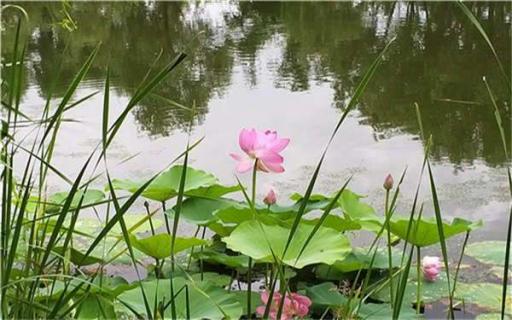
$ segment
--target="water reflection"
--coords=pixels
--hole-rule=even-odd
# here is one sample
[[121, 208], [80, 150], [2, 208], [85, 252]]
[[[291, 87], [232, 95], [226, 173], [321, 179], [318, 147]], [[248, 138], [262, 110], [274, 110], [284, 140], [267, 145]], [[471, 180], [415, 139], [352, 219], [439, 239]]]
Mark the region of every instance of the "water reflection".
[[[221, 5], [178, 2], [73, 3], [71, 13], [79, 28], [71, 33], [54, 24], [60, 16], [58, 3], [25, 3], [21, 5], [29, 12], [30, 20], [26, 32], [31, 34], [28, 49], [29, 66], [26, 86], [36, 85], [44, 98], [53, 90], [53, 96], [62, 96], [70, 79], [97, 43], [102, 41], [102, 48], [88, 76], [90, 86], [101, 88], [106, 66], [110, 67], [113, 87], [121, 94], [130, 96], [157, 57], [153, 70], [161, 68], [180, 51], [188, 52], [188, 57], [173, 75], [135, 109], [134, 115], [139, 128], [150, 135], [168, 135], [190, 123], [190, 113], [172, 106], [160, 97], [165, 97], [197, 109], [195, 121], [200, 124], [208, 112], [209, 100], [223, 95], [233, 80], [233, 74], [240, 68], [247, 86], [256, 87], [270, 81], [275, 87], [293, 91], [309, 91], [313, 83], [329, 83], [334, 92], [333, 101], [323, 101], [343, 109], [366, 68], [389, 39], [396, 36], [396, 42], [359, 103], [360, 121], [373, 127], [376, 140], [405, 132], [416, 134], [418, 130], [413, 103], [417, 102], [422, 107], [425, 130], [434, 138], [434, 156], [439, 159], [447, 157], [453, 164], [482, 158], [491, 165], [501, 164], [504, 159], [492, 110], [481, 77], [487, 76], [494, 90], [505, 119], [510, 116], [510, 102], [508, 93], [492, 55], [476, 30], [454, 4], [385, 2], [381, 3], [287, 3], [257, 2], [225, 3]], [[510, 39], [511, 3], [471, 3], [472, 9], [488, 31], [506, 70], [510, 70]], [[3, 32], [2, 56], [7, 57], [14, 32]], [[264, 47], [278, 53], [269, 58], [261, 57]], [[53, 88], [52, 81], [59, 72], [59, 82]], [[262, 69], [270, 71], [271, 79], [264, 77]]]

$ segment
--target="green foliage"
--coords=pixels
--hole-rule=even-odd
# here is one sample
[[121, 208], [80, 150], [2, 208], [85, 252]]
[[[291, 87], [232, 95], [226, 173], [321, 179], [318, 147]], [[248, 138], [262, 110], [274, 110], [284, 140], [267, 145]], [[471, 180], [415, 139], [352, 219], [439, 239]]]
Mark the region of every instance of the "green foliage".
[[503, 266], [505, 260], [506, 242], [504, 241], [484, 241], [473, 243], [468, 245], [466, 250], [466, 254], [476, 259], [482, 263], [487, 264]]
[[[173, 238], [174, 237], [168, 234], [162, 233], [142, 239], [139, 239], [132, 235], [130, 238], [132, 246], [145, 254], [156, 259], [163, 259], [171, 256], [171, 243]], [[191, 238], [175, 237], [174, 241], [175, 241], [174, 253], [178, 253], [185, 250], [193, 247], [207, 244], [207, 241], [195, 238]]]
[[[413, 220], [408, 234], [409, 222], [409, 218], [402, 218], [400, 219], [394, 219], [390, 221], [390, 228], [392, 233], [412, 244], [416, 246], [423, 247], [435, 244], [440, 242], [441, 238], [439, 234], [437, 224], [435, 219], [423, 218], [418, 222], [417, 220]], [[482, 225], [482, 221], [474, 222], [458, 218], [455, 218], [450, 225], [444, 221], [442, 224], [445, 238], [449, 238], [458, 234], [472, 230]]]
[[[211, 198], [215, 198], [238, 190], [238, 187], [229, 187], [218, 184], [218, 179], [214, 176], [204, 171], [189, 168], [186, 172], [185, 193], [188, 196], [193, 196]], [[142, 194], [143, 197], [161, 202], [166, 201], [177, 196], [183, 167], [178, 165], [170, 168], [156, 177], [145, 190]], [[137, 182], [130, 180], [118, 180], [114, 179], [113, 184], [115, 189], [125, 190], [134, 193], [144, 182]]]
[[[242, 306], [235, 296], [207, 281], [200, 282], [198, 283], [181, 278], [176, 277], [171, 280], [155, 280], [142, 282], [141, 285], [147, 294], [150, 306], [163, 304], [165, 306], [170, 302], [172, 296], [170, 291], [171, 281], [174, 289], [175, 295], [174, 301], [176, 308], [176, 314], [178, 318], [204, 319], [219, 319], [227, 317], [233, 319], [237, 319], [243, 314]], [[123, 304], [116, 304], [116, 310], [128, 314], [132, 314], [131, 309], [142, 315], [146, 315], [146, 311], [139, 287], [123, 292], [118, 298]], [[167, 318], [171, 316], [171, 311], [168, 306], [160, 317]], [[188, 287], [188, 300], [186, 297], [185, 287]], [[187, 308], [189, 312], [187, 315]]]
[[327, 228], [320, 228], [300, 257], [299, 256], [301, 249], [313, 227], [304, 223], [299, 224], [294, 241], [290, 245], [283, 258], [284, 249], [287, 241], [289, 229], [281, 226], [264, 224], [255, 220], [242, 222], [229, 236], [222, 239], [231, 250], [242, 253], [256, 260], [264, 262], [274, 262], [274, 256], [282, 260], [283, 263], [296, 268], [301, 268], [307, 265], [320, 263], [331, 264], [338, 260], [343, 259], [351, 250], [351, 246], [347, 238], [334, 230]]

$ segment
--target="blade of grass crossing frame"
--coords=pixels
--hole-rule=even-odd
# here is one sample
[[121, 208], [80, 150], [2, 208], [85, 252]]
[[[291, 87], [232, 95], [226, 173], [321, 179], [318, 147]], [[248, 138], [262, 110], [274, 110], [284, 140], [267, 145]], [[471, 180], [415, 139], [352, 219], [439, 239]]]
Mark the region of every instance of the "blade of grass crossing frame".
[[308, 200], [309, 201], [321, 167], [329, 147], [337, 133], [341, 125], [344, 121], [348, 114], [356, 104], [359, 98], [365, 89], [383, 58], [384, 55], [387, 51], [395, 38], [392, 38], [373, 62], [359, 83], [350, 101], [338, 122], [330, 137], [311, 178], [295, 219], [294, 219], [282, 256], [284, 257], [295, 234], [299, 225], [301, 218], [305, 211]]
[[471, 22], [477, 29], [489, 47], [492, 52], [500, 70], [506, 82], [508, 90], [511, 91], [512, 89], [509, 77], [508, 77], [506, 72], [496, 51], [491, 41], [486, 32], [478, 20], [473, 14], [469, 8], [460, 0], [458, 0], [456, 3], [462, 11], [468, 18]]
[[[141, 290], [142, 295], [147, 314], [150, 319], [152, 318], [151, 308], [149, 303], [144, 289], [141, 282], [141, 277], [138, 268], [130, 238], [123, 216], [121, 215], [119, 219], [119, 223], [121, 227], [124, 240], [128, 249], [131, 260], [137, 276], [139, 281], [139, 286]], [[112, 198], [115, 211], [117, 216], [117, 212], [121, 211], [121, 208], [117, 199], [113, 185], [110, 176], [107, 170], [107, 177], [109, 188], [110, 194]]]
[[329, 214], [336, 205], [338, 200], [349, 183], [352, 178], [352, 176], [351, 176], [337, 193], [331, 200], [318, 221], [309, 235], [301, 249], [296, 259], [295, 263], [297, 262], [303, 253], [307, 246], [321, 226]]
[[427, 159], [427, 165], [429, 176], [431, 189], [433, 200], [435, 214], [438, 233], [440, 238], [441, 251], [443, 256], [444, 264], [446, 270], [447, 282], [449, 297], [449, 317], [454, 318], [453, 307], [453, 298], [451, 288], [449, 269], [448, 255], [446, 243], [446, 239], [444, 233], [442, 217], [438, 199], [434, 180], [433, 175], [429, 161]]
[[109, 99], [110, 77], [110, 73], [109, 68], [107, 68], [105, 84], [104, 93], [103, 113], [102, 124], [102, 140], [104, 153], [106, 152], [107, 136], [109, 117]]

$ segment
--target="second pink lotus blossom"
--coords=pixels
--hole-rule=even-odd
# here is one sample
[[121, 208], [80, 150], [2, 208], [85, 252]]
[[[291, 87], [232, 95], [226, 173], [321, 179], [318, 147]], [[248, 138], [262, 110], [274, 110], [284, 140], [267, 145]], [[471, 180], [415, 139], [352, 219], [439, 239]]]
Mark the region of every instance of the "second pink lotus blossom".
[[279, 154], [288, 144], [290, 140], [286, 138], [278, 138], [276, 131], [267, 130], [263, 132], [255, 129], [244, 129], [240, 132], [239, 139], [239, 144], [244, 153], [245, 154], [238, 154], [230, 153], [231, 157], [237, 161], [236, 170], [240, 173], [246, 172], [252, 169], [257, 159], [257, 169], [261, 171], [280, 173], [285, 171], [282, 165], [284, 158]]
[[433, 256], [425, 256], [422, 260], [422, 270], [424, 277], [425, 280], [430, 282], [434, 282], [437, 278], [441, 270], [441, 262], [439, 257]]
[[[296, 293], [287, 293], [284, 300], [282, 312], [280, 320], [289, 320], [295, 317], [304, 318], [309, 312], [309, 308], [312, 304], [311, 300], [307, 297]], [[277, 320], [277, 314], [278, 310], [282, 297], [279, 292], [274, 292], [272, 299], [270, 308], [269, 317], [273, 320]], [[264, 316], [266, 306], [269, 301], [269, 291], [265, 291], [261, 293], [261, 299], [264, 305], [260, 306], [256, 309], [257, 315]]]

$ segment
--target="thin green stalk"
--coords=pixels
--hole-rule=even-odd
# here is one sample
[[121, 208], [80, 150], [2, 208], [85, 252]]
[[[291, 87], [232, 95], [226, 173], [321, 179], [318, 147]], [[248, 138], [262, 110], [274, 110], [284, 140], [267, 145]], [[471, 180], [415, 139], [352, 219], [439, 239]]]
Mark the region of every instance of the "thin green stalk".
[[[251, 308], [252, 300], [251, 302], [252, 286], [252, 258], [248, 256], [248, 260], [247, 283], [247, 315], [248, 319], [251, 319]], [[252, 184], [251, 197], [252, 207], [255, 208], [256, 204], [255, 199], [256, 201], [256, 187], [257, 177], [258, 159], [255, 159], [252, 175]], [[255, 213], [253, 210], [253, 216]]]
[[468, 230], [465, 235], [464, 241], [461, 249], [461, 253], [458, 261], [454, 277], [454, 281], [452, 291], [452, 296], [454, 296], [455, 295], [456, 287], [457, 282], [461, 264], [464, 256], [465, 250], [466, 247], [469, 239], [470, 233], [472, 231]]
[[390, 304], [393, 305], [394, 291], [393, 287], [392, 274], [393, 265], [392, 261], [391, 238], [391, 234], [389, 222], [390, 220], [389, 199], [389, 189], [386, 189], [385, 206], [386, 223], [387, 237], [387, 241], [388, 263], [388, 275], [390, 283], [389, 285], [390, 293]]
[[419, 314], [421, 313], [421, 298], [422, 300], [421, 293], [421, 284], [422, 280], [421, 273], [421, 250], [419, 246], [416, 246], [417, 266], [416, 265], [417, 277], [417, 287], [416, 298], [417, 296], [416, 303], [416, 313]]

